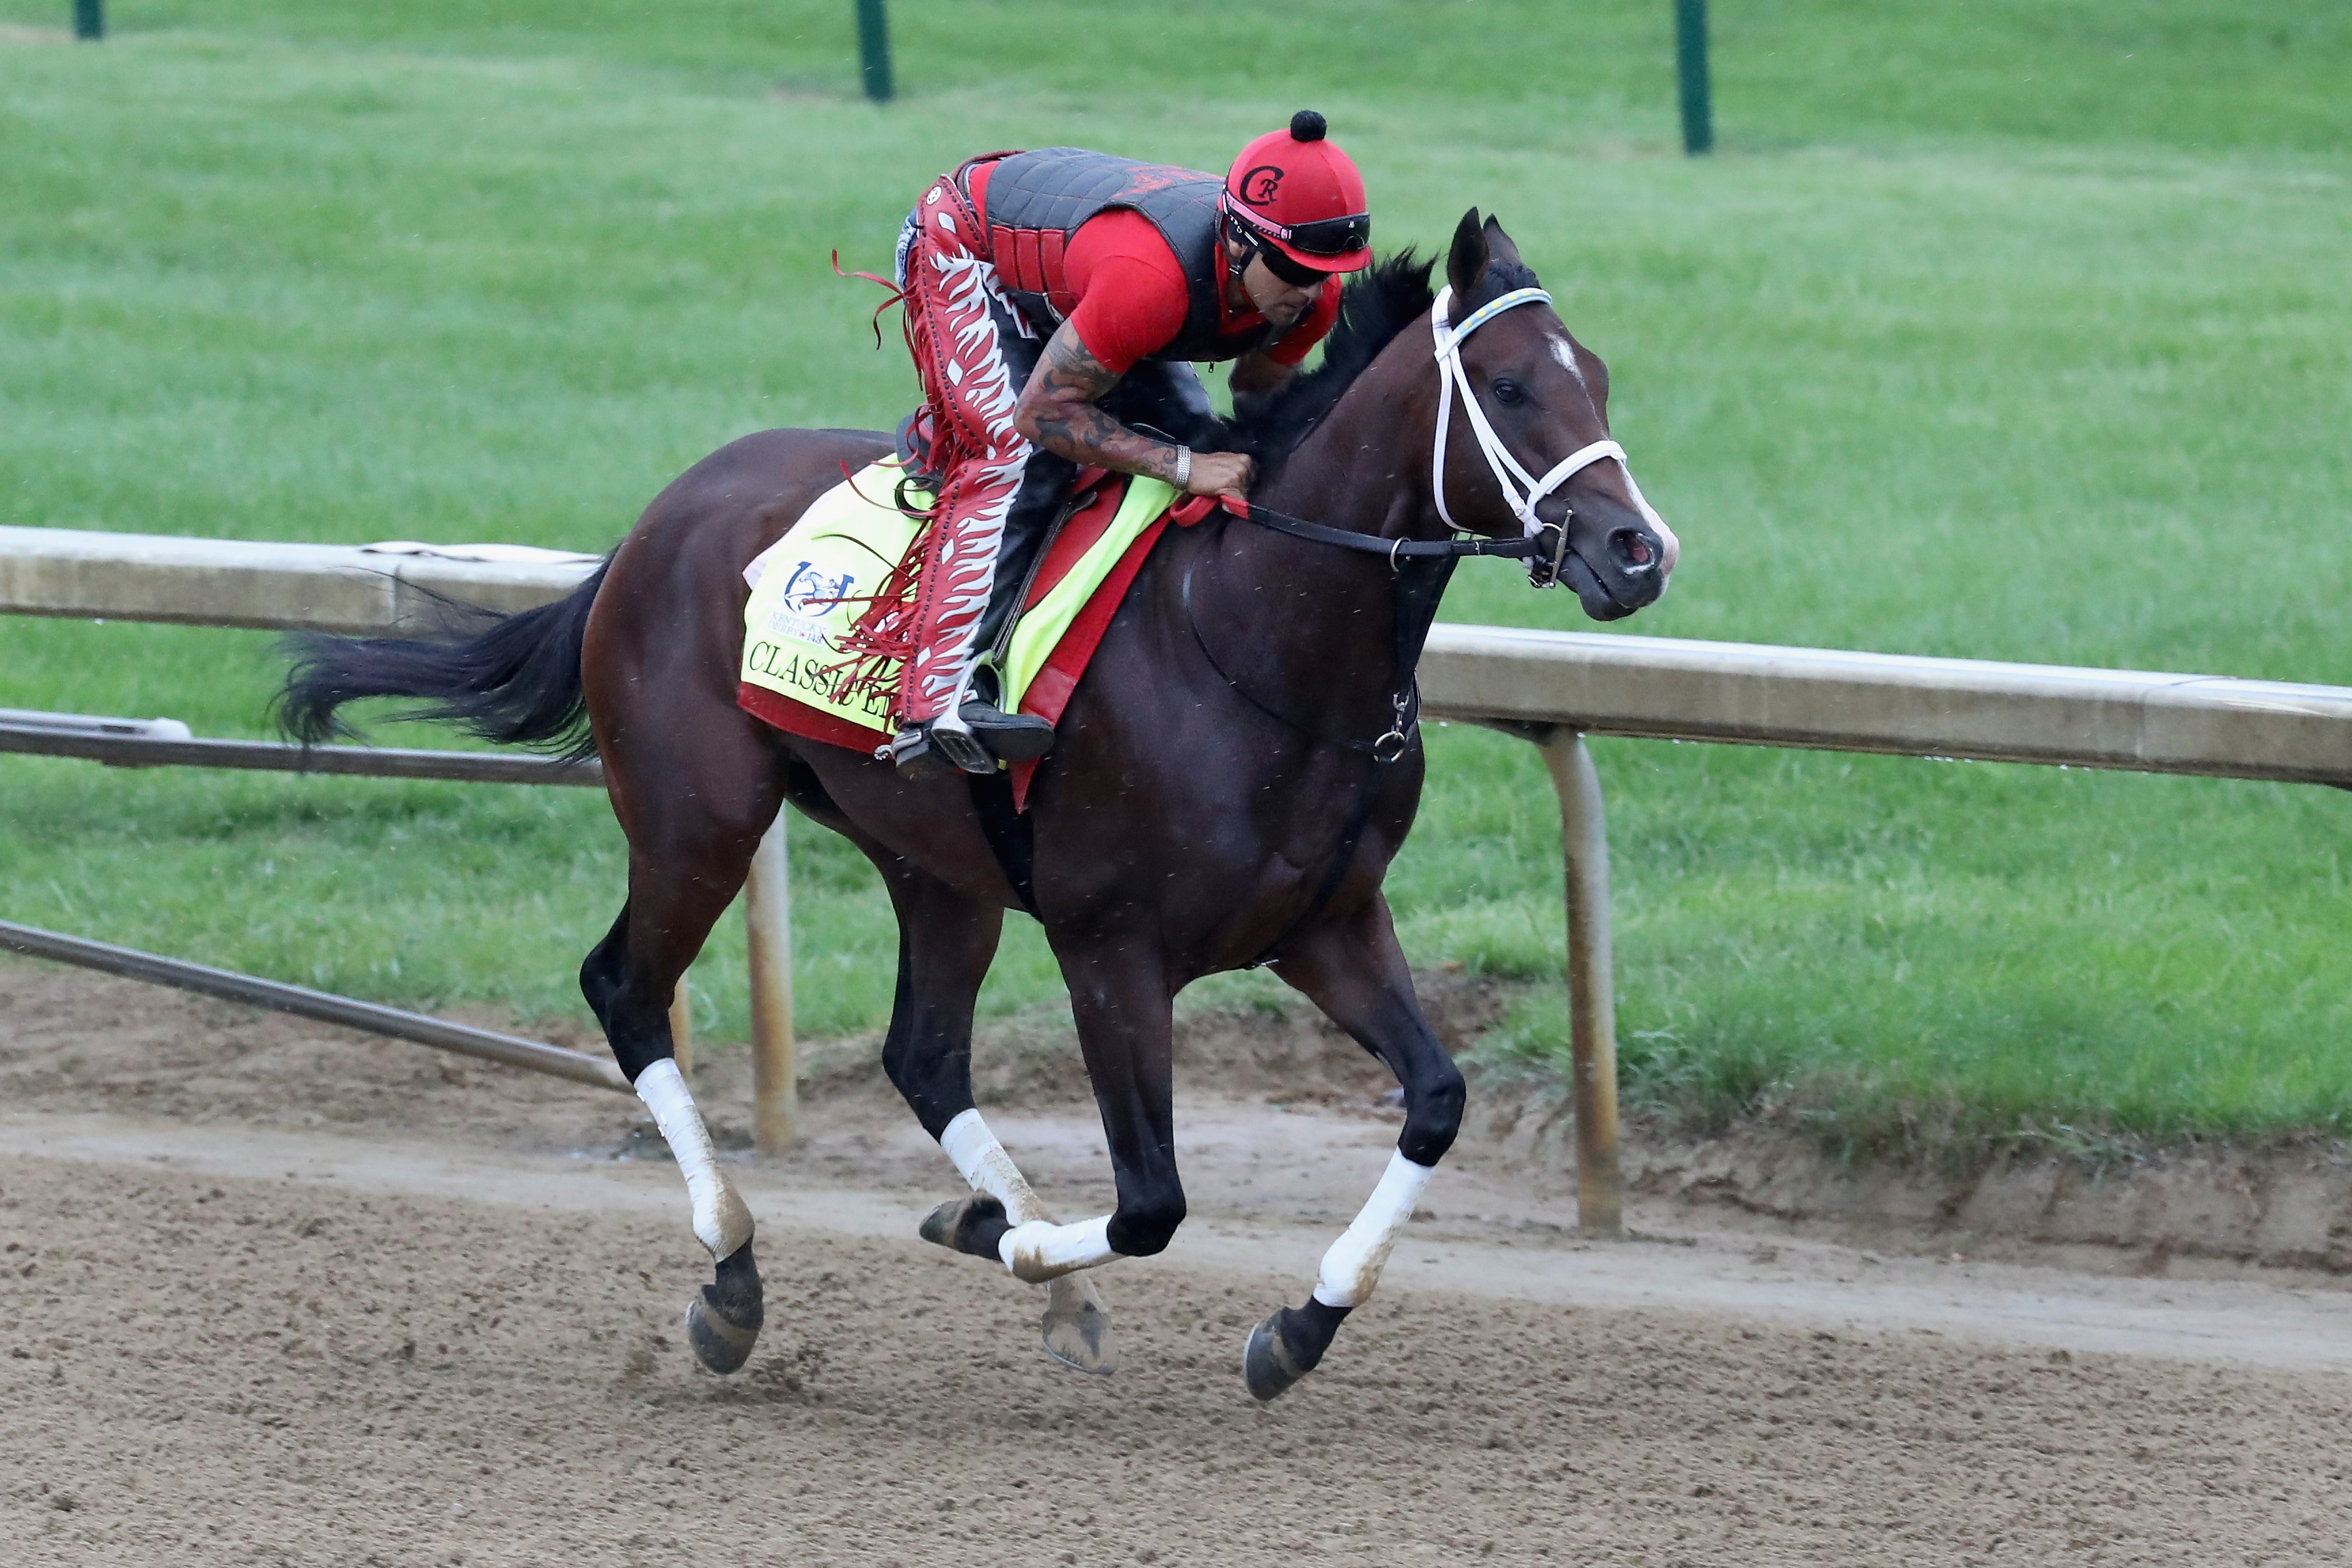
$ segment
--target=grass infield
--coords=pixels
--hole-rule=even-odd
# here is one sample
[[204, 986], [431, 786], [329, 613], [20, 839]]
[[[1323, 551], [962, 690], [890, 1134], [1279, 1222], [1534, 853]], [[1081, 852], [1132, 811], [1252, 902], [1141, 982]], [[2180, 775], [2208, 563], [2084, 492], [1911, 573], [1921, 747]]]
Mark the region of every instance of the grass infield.
[[[1717, 157], [1676, 156], [1667, 5], [1307, 0], [1279, 8], [902, 0], [891, 8], [901, 102], [859, 100], [851, 6], [836, 2], [116, 0], [104, 46], [65, 42], [66, 5], [0, 0], [0, 522], [282, 539], [478, 538], [602, 549], [677, 470], [736, 434], [773, 424], [886, 424], [916, 395], [900, 350], [872, 351], [870, 287], [834, 280], [824, 260], [877, 267], [922, 182], [973, 150], [1067, 141], [1207, 167], [1302, 103], [1322, 108], [1372, 183], [1383, 246], [1439, 243], [1467, 204], [1496, 212], [1613, 374], [1616, 430], [1688, 549], [1674, 595], [1624, 632], [2351, 683], [2352, 318], [2341, 284], [2352, 159], [2352, 17], [2324, 3], [2048, 0], [1892, 8], [1817, 0], [1717, 9]], [[1960, 1150], [2008, 1136], [2252, 1136], [2333, 1129], [2352, 1107], [2352, 796], [2323, 789], [1629, 742], [1597, 746], [1612, 813], [1626, 1094], [1653, 1113], [1706, 1124], [1776, 1111], [1855, 1151]], [[8, 916], [401, 1003], [581, 1017], [572, 971], [618, 907], [620, 839], [588, 792], [93, 769], [82, 763], [0, 758], [0, 894]], [[1428, 803], [1391, 888], [1413, 956], [1523, 977], [1556, 974], [1562, 949], [1555, 815], [1532, 749], [1458, 727], [1433, 733]], [[236, 632], [0, 620], [0, 705], [178, 717], [207, 735], [259, 735], [276, 669], [268, 638]], [[805, 827], [793, 842], [800, 998], [812, 1032], [863, 1030], [887, 1009], [894, 942], [879, 887], [847, 848]], [[1575, 604], [1484, 562], [1461, 573], [1448, 619], [1576, 628]], [[732, 916], [693, 978], [701, 1025], [720, 1037], [744, 1030], [740, 921]], [[1049, 1005], [1059, 983], [1035, 932], [1017, 919], [984, 1006]], [[1490, 1050], [1549, 1063], [1565, 1051], [1557, 994], [1534, 991]]]

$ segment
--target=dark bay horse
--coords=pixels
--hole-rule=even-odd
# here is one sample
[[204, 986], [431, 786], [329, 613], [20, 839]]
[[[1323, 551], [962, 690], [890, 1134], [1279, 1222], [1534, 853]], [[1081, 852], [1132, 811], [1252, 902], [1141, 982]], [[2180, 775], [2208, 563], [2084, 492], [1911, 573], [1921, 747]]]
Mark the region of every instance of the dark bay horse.
[[[1240, 410], [1224, 440], [1260, 457], [1254, 504], [1381, 542], [1355, 550], [1225, 517], [1165, 534], [1122, 601], [1016, 824], [963, 776], [912, 784], [872, 756], [772, 730], [736, 706], [747, 562], [782, 535], [816, 497], [891, 447], [874, 432], [777, 430], [740, 439], [698, 464], [659, 496], [598, 574], [565, 601], [436, 640], [305, 640], [280, 710], [290, 732], [314, 741], [337, 732], [336, 707], [360, 696], [409, 696], [491, 738], [594, 747], [630, 850], [626, 904], [581, 970], [585, 995], [678, 1158], [717, 1278], [688, 1308], [689, 1342], [713, 1371], [742, 1365], [763, 1321], [751, 1216], [727, 1181], [673, 1061], [667, 1013], [675, 985], [743, 882], [754, 850], [784, 801], [854, 841], [881, 873], [901, 926], [897, 998], [882, 1056], [887, 1074], [973, 1188], [926, 1222], [925, 1236], [1058, 1285], [1047, 1347], [1081, 1366], [1107, 1365], [1106, 1316], [1077, 1270], [1164, 1249], [1186, 1213], [1174, 1153], [1171, 1049], [1172, 998], [1196, 977], [1265, 962], [1393, 1071], [1404, 1090], [1404, 1128], [1370, 1203], [1328, 1254], [1310, 1299], [1258, 1324], [1243, 1356], [1251, 1393], [1269, 1399], [1316, 1366], [1347, 1312], [1365, 1297], [1463, 1113], [1464, 1080], [1422, 1014], [1381, 884], [1416, 814], [1424, 761], [1410, 707], [1410, 665], [1444, 577], [1413, 606], [1393, 544], [1473, 536], [1557, 541], [1533, 572], [1568, 581], [1596, 619], [1629, 614], [1663, 592], [1676, 547], [1608, 438], [1606, 368], [1570, 335], [1500, 225], [1472, 212], [1452, 239], [1441, 296], [1408, 255], [1352, 286], [1322, 367]], [[1010, 907], [1039, 918], [1063, 973], [1116, 1173], [1117, 1211], [1083, 1224], [1055, 1225], [974, 1108], [969, 1069], [974, 1002]]]

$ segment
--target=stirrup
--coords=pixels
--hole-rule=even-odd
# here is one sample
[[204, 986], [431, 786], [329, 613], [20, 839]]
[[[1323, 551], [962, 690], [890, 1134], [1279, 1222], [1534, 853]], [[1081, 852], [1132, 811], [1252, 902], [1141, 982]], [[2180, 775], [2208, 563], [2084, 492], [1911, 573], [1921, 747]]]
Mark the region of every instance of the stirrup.
[[993, 775], [999, 765], [982, 739], [963, 730], [942, 727], [934, 722], [925, 722], [900, 731], [887, 747], [888, 756], [901, 778], [918, 783], [940, 779], [955, 770], [983, 776]]
[[900, 779], [912, 782], [926, 782], [943, 778], [955, 768], [940, 747], [933, 746], [929, 726], [917, 726], [899, 731], [881, 751], [892, 762]]
[[1039, 716], [1017, 713], [1007, 714], [990, 703], [973, 699], [961, 704], [958, 715], [966, 729], [983, 745], [993, 758], [1008, 763], [1030, 762], [1045, 755], [1055, 742], [1054, 726]]

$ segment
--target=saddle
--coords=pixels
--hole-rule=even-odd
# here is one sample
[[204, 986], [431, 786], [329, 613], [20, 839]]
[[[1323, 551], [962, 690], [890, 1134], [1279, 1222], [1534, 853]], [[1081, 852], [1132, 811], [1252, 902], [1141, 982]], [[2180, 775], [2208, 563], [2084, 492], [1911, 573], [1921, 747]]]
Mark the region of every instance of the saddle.
[[[743, 574], [752, 591], [746, 609], [738, 700], [741, 708], [777, 728], [823, 743], [872, 753], [889, 740], [899, 670], [898, 662], [859, 652], [852, 629], [901, 591], [931, 497], [928, 477], [896, 453], [849, 476], [813, 503], [782, 538], [750, 563]], [[1008, 637], [1001, 638], [994, 672], [999, 706], [1058, 722], [1127, 589], [1164, 528], [1178, 493], [1161, 481], [1092, 470], [1082, 472], [1059, 524], [1036, 563]], [[1012, 768], [1015, 804], [1024, 803], [1034, 762]]]

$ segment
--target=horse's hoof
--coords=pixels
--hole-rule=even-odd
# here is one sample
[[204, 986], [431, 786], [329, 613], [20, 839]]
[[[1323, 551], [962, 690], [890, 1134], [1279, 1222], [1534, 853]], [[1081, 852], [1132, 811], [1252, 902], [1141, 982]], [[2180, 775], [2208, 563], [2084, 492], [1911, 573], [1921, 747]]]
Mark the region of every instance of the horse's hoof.
[[751, 1245], [747, 1243], [717, 1265], [715, 1283], [705, 1285], [687, 1311], [684, 1332], [699, 1363], [712, 1373], [723, 1375], [738, 1371], [751, 1356], [764, 1322], [762, 1291]]
[[1276, 1399], [1312, 1369], [1297, 1366], [1282, 1346], [1279, 1327], [1283, 1312], [1276, 1312], [1254, 1327], [1246, 1340], [1243, 1362], [1244, 1382], [1252, 1397], [1263, 1403]]
[[1116, 1369], [1109, 1309], [1092, 1282], [1083, 1274], [1065, 1275], [1047, 1282], [1048, 1301], [1042, 1323], [1043, 1344], [1047, 1355], [1063, 1364], [1086, 1373], [1108, 1375]]
[[1276, 1398], [1316, 1368], [1349, 1309], [1331, 1307], [1311, 1297], [1305, 1308], [1283, 1308], [1254, 1327], [1244, 1345], [1243, 1374], [1250, 1395], [1262, 1403]]
[[919, 1232], [923, 1239], [970, 1255], [1000, 1261], [999, 1241], [1011, 1227], [1003, 1204], [993, 1197], [975, 1193], [940, 1205], [923, 1222]]

